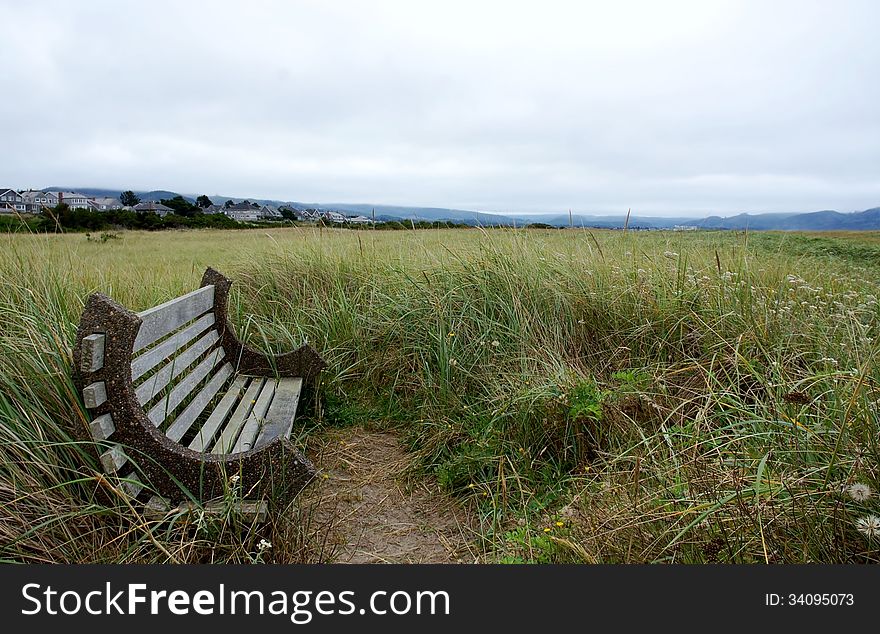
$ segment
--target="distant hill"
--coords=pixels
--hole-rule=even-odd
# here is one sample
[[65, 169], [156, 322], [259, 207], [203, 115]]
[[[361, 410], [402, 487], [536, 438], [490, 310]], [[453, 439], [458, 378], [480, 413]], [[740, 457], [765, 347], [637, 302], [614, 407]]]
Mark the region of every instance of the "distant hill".
[[[670, 228], [680, 225], [694, 225], [699, 219], [683, 217], [649, 217], [631, 216], [627, 226], [631, 228], [659, 229]], [[600, 216], [575, 214], [571, 217], [572, 227], [622, 228], [626, 225], [626, 215]], [[569, 226], [569, 215], [527, 215], [518, 217], [518, 222], [521, 218], [533, 222], [539, 222], [561, 227]]]
[[[87, 187], [64, 187], [54, 186], [45, 188], [41, 191], [70, 191], [84, 194], [88, 196], [97, 197], [112, 197], [119, 198], [123, 190]], [[163, 199], [169, 199], [181, 194], [165, 190], [154, 190], [150, 191], [133, 191], [140, 198], [142, 202], [157, 202]], [[190, 203], [195, 203], [195, 197], [188, 196], [184, 196]]]
[[788, 213], [761, 213], [757, 214], [743, 213], [735, 216], [727, 217], [712, 216], [701, 220], [692, 221], [692, 224], [702, 228], [713, 229], [736, 229], [769, 230], [781, 228], [787, 220], [800, 214]]
[[816, 231], [851, 230], [880, 230], [880, 208], [873, 208], [861, 212], [843, 213], [829, 210], [796, 214], [742, 214], [725, 218], [714, 216], [693, 223], [702, 228], [719, 229], [728, 229]]
[[[635, 229], [668, 229], [677, 226], [694, 226], [704, 229], [808, 231], [859, 230], [880, 230], [880, 206], [860, 212], [843, 213], [830, 210], [801, 213], [742, 213], [729, 217], [711, 216], [703, 218], [630, 216], [628, 227]], [[401, 206], [361, 203], [308, 203], [270, 199], [232, 197], [214, 194], [208, 196], [215, 204], [223, 204], [227, 199], [236, 202], [247, 201], [276, 206], [286, 205], [298, 209], [316, 209], [371, 217], [374, 211], [378, 220], [392, 220], [435, 221], [446, 220], [478, 226], [525, 226], [531, 223], [539, 223], [566, 228], [570, 222], [568, 214], [499, 214], [449, 208]], [[571, 223], [574, 227], [623, 228], [626, 222], [626, 215], [591, 215], [577, 214], [572, 216]], [[92, 196], [118, 197], [122, 190], [90, 187], [47, 187], [42, 191], [76, 191]], [[176, 192], [162, 190], [134, 191], [144, 201], [157, 201], [180, 195]], [[197, 194], [183, 194], [188, 201], [195, 202]]]

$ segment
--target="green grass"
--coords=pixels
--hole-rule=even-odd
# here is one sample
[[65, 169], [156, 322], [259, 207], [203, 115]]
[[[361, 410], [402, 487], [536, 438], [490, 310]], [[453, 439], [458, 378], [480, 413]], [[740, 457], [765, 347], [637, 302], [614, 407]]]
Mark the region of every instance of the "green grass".
[[878, 260], [875, 234], [834, 235], [506, 230], [453, 230], [392, 232], [292, 229], [269, 231], [122, 233], [120, 239], [88, 240], [83, 236], [0, 235], [0, 505], [5, 559], [19, 561], [249, 561], [260, 538], [292, 544], [272, 554], [276, 561], [320, 560], [320, 542], [301, 528], [295, 505], [262, 532], [218, 522], [206, 528], [171, 527], [133, 518], [130, 508], [101, 494], [99, 470], [64, 431], [86, 416], [69, 380], [70, 348], [85, 296], [100, 289], [137, 311], [194, 288], [207, 264], [235, 278], [233, 317], [246, 339], [277, 352], [308, 341], [331, 363], [324, 385], [325, 413], [316, 425], [382, 424], [400, 430], [424, 473], [479, 509], [481, 548], [497, 561], [670, 562], [877, 562], [878, 542], [855, 529], [858, 518], [878, 513], [877, 496], [858, 503], [841, 490], [857, 481], [878, 489]]

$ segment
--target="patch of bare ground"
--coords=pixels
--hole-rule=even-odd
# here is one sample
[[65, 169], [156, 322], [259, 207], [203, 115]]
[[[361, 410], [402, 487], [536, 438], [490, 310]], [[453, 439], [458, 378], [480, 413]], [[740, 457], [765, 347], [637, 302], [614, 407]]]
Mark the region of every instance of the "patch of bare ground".
[[446, 494], [430, 478], [406, 477], [413, 462], [394, 433], [370, 431], [357, 427], [329, 431], [311, 439], [309, 453], [319, 470], [316, 481], [305, 492], [303, 501], [311, 508], [318, 525], [328, 528], [328, 550], [334, 553], [333, 561], [337, 563], [472, 563], [478, 561], [473, 517], [460, 503]]

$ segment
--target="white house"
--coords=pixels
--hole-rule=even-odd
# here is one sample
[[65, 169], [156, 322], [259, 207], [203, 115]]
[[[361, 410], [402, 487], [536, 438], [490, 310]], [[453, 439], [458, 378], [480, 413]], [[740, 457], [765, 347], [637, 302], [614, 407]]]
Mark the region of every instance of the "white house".
[[30, 213], [39, 213], [45, 208], [50, 208], [58, 205], [58, 198], [56, 193], [52, 192], [45, 192], [38, 190], [27, 190], [19, 192], [25, 204], [26, 211]]
[[337, 212], [331, 211], [326, 211], [321, 214], [322, 218], [326, 221], [334, 223], [345, 223], [347, 219], [345, 216]]
[[372, 223], [370, 219], [362, 215], [353, 217], [349, 217], [346, 219], [348, 223], [352, 224], [361, 225], [368, 225]]
[[320, 219], [320, 215], [318, 211], [313, 209], [298, 209], [288, 206], [284, 207], [285, 208], [293, 213], [296, 220], [300, 221], [313, 222]]
[[9, 188], [0, 188], [0, 212], [5, 212], [9, 213], [14, 212], [27, 212], [26, 205], [23, 198], [16, 190]]
[[83, 209], [87, 210], [91, 209], [90, 201], [93, 199], [83, 194], [76, 192], [65, 192], [61, 191], [56, 193], [58, 197], [59, 204], [64, 203], [71, 209]]
[[261, 211], [259, 207], [246, 202], [242, 202], [231, 205], [225, 209], [226, 215], [237, 221], [258, 221], [261, 217]]
[[105, 211], [121, 209], [122, 207], [121, 201], [117, 198], [111, 197], [98, 197], [90, 200], [90, 207], [95, 211]]

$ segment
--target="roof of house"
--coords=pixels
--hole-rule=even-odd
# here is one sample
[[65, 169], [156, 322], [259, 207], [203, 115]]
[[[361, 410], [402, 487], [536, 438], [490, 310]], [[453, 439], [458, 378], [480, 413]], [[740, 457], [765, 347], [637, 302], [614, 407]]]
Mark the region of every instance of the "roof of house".
[[38, 198], [49, 198], [57, 201], [57, 194], [54, 192], [46, 192], [39, 190], [27, 190], [20, 192], [22, 198], [30, 203], [34, 202]]
[[64, 191], [59, 192], [51, 192], [60, 197], [66, 198], [76, 198], [89, 199], [90, 197], [85, 194], [80, 193], [76, 192]]
[[254, 211], [260, 208], [258, 206], [254, 207], [252, 203], [240, 202], [241, 203], [236, 203], [226, 208], [227, 210], [244, 211]]
[[139, 203], [132, 208], [136, 211], [162, 211], [173, 212], [174, 210], [160, 203], [152, 201], [145, 202]]

